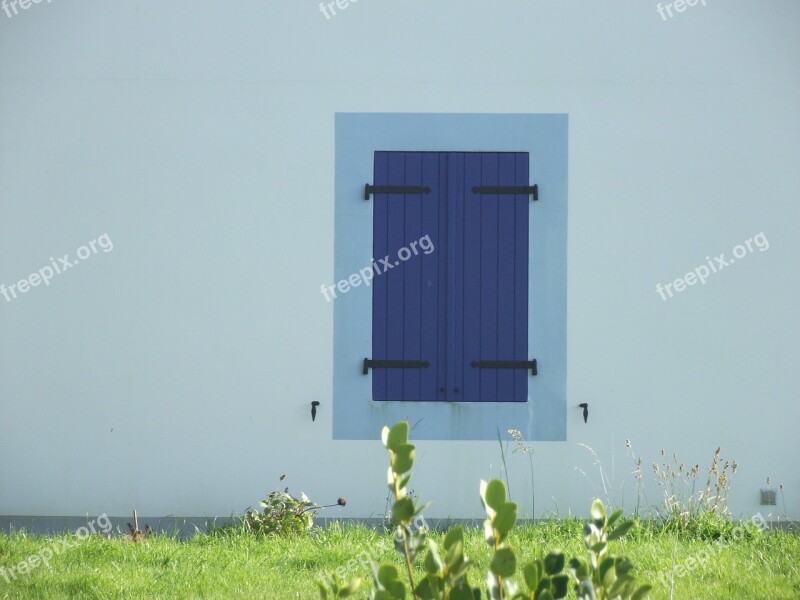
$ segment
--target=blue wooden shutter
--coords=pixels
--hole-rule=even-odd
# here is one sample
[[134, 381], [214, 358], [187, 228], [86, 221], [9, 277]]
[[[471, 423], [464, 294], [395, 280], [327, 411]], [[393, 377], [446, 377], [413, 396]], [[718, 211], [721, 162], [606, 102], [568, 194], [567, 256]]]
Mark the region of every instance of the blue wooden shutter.
[[[428, 362], [427, 368], [372, 368], [373, 399], [403, 401], [526, 402], [529, 369], [494, 367], [490, 365], [528, 362], [528, 224], [530, 196], [526, 194], [473, 192], [473, 188], [529, 186], [528, 153], [491, 153], [375, 152], [373, 186], [429, 187], [430, 193], [375, 193], [374, 198], [373, 252], [376, 263], [388, 256], [393, 268], [375, 276], [373, 284], [373, 360]], [[404, 262], [398, 260], [397, 251], [427, 235], [436, 250], [427, 256], [421, 252]]]
[[[528, 225], [530, 196], [526, 194], [481, 194], [472, 191], [476, 187], [512, 187], [529, 185], [528, 153], [467, 153], [463, 159], [463, 196], [454, 199], [461, 204], [456, 226], [461, 240], [456, 240], [455, 265], [456, 273], [463, 273], [455, 288], [455, 321], [462, 324], [461, 338], [457, 338], [453, 387], [459, 390], [462, 402], [523, 402], [527, 400], [527, 384], [530, 368], [475, 368], [473, 362], [528, 362]], [[459, 244], [464, 251], [458, 253]]]
[[[376, 193], [373, 200], [373, 258], [381, 269], [380, 259], [387, 257], [393, 268], [375, 276], [373, 283], [373, 360], [410, 361], [428, 362], [427, 368], [372, 368], [373, 400], [434, 401], [443, 399], [446, 382], [445, 363], [445, 315], [446, 281], [443, 275], [446, 271], [446, 202], [440, 197], [447, 191], [444, 184], [446, 163], [439, 153], [399, 152], [375, 152], [373, 185], [378, 186], [418, 186], [431, 188], [428, 194]], [[417, 254], [413, 254], [404, 262], [399, 260], [398, 251], [416, 241]], [[434, 251], [426, 255], [419, 247], [419, 239], [429, 236]]]

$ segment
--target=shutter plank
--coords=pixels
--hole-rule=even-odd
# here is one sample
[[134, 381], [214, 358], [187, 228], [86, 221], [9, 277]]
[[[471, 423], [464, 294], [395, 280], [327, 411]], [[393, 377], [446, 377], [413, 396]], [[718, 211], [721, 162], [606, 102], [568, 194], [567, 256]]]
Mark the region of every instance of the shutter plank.
[[[480, 293], [481, 298], [480, 313], [480, 360], [498, 360], [498, 262], [498, 218], [499, 200], [497, 195], [484, 195], [470, 198], [481, 205], [481, 236], [480, 259], [481, 264]], [[497, 153], [487, 153], [482, 156], [481, 183], [485, 186], [495, 186], [499, 185], [498, 158]], [[481, 370], [480, 401], [496, 402], [498, 398], [497, 393], [498, 374], [496, 370]]]
[[[378, 360], [387, 359], [387, 335], [388, 317], [387, 312], [388, 292], [387, 279], [373, 273], [372, 292], [372, 358]], [[374, 196], [373, 207], [373, 259], [376, 261], [388, 252], [388, 221], [389, 220], [387, 197], [384, 193]], [[387, 400], [387, 372], [384, 368], [371, 371], [373, 399], [377, 401]], [[373, 180], [376, 185], [384, 185], [388, 180], [388, 156], [386, 152], [376, 152], [374, 158], [374, 167]]]
[[431, 367], [422, 371], [420, 384], [421, 388], [420, 399], [426, 401], [435, 401], [443, 398], [438, 391], [444, 384], [442, 379], [445, 375], [445, 312], [444, 277], [439, 275], [445, 271], [446, 252], [442, 246], [442, 240], [446, 238], [441, 230], [443, 219], [440, 214], [442, 199], [442, 185], [440, 181], [440, 153], [422, 153], [422, 179], [431, 189], [431, 193], [423, 199], [421, 207], [421, 232], [418, 238], [426, 235], [430, 237], [434, 250], [431, 254], [424, 254], [420, 248], [420, 254], [411, 259], [420, 263], [420, 305], [421, 357], [431, 363]]
[[[515, 267], [514, 315], [515, 323], [514, 360], [521, 361], [529, 359], [528, 336], [529, 282], [529, 212], [531, 204], [529, 196], [525, 194], [515, 195], [514, 203], [515, 209], [514, 235], [515, 247]], [[519, 370], [514, 370], [514, 401], [521, 402], [527, 401], [530, 372]], [[516, 185], [529, 185], [529, 153], [516, 153]]]
[[[403, 241], [391, 251], [394, 256], [403, 248], [404, 256], [411, 252], [411, 256], [405, 261], [398, 257], [400, 264], [395, 269], [398, 276], [403, 278], [404, 310], [403, 354], [404, 360], [421, 360], [421, 267], [418, 255], [414, 256], [409, 246], [411, 242], [419, 240], [422, 234], [422, 194], [405, 194], [402, 205], [404, 209], [404, 224]], [[404, 177], [405, 185], [414, 186], [422, 186], [422, 153], [407, 153], [405, 157], [405, 168]], [[404, 400], [421, 400], [421, 371], [413, 369], [407, 369], [402, 372], [403, 380]], [[425, 195], [425, 201], [430, 202], [429, 195]]]
[[[515, 266], [516, 262], [515, 249], [515, 198], [504, 198], [498, 201], [498, 257], [496, 298], [497, 308], [497, 360], [504, 361], [515, 360]], [[514, 186], [516, 182], [516, 155], [512, 153], [503, 153], [499, 155], [498, 175], [499, 186]], [[497, 381], [497, 400], [505, 402], [512, 401], [514, 397], [514, 388], [515, 370], [504, 369], [496, 371]]]
[[[401, 267], [395, 266], [379, 276], [387, 279], [387, 359], [406, 359], [404, 352], [404, 335], [406, 323], [406, 314], [404, 308], [405, 293], [403, 271]], [[403, 194], [387, 194], [388, 208], [388, 247], [385, 254], [375, 259], [384, 258], [387, 253], [392, 266], [397, 262], [396, 253], [405, 243], [405, 207]], [[388, 185], [405, 185], [405, 153], [391, 152], [388, 156]], [[396, 370], [388, 369], [387, 374], [387, 400], [405, 400], [404, 379], [404, 370]]]
[[[481, 359], [480, 355], [481, 289], [481, 251], [482, 242], [481, 204], [470, 191], [466, 191], [461, 200], [464, 218], [463, 231], [463, 283], [455, 292], [461, 295], [463, 309], [458, 317], [463, 333], [463, 353], [461, 359], [463, 370], [461, 389], [464, 401], [475, 402], [480, 400], [481, 372], [470, 367], [471, 361]], [[471, 190], [473, 186], [481, 185], [481, 154], [470, 153], [465, 155], [464, 170], [464, 190]]]

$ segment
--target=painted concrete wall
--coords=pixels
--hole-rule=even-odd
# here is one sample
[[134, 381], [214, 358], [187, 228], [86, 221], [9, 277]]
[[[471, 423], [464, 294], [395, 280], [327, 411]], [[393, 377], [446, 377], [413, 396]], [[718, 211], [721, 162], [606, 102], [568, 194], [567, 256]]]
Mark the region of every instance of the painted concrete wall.
[[[604, 494], [593, 458], [579, 443], [594, 448], [616, 491], [616, 501], [632, 508], [635, 484], [625, 439], [650, 463], [675, 450], [686, 465], [708, 465], [717, 446], [739, 463], [730, 500], [735, 514], [759, 511], [759, 488], [784, 483], [788, 516], [800, 517], [798, 362], [798, 195], [800, 187], [800, 4], [709, 0], [662, 18], [654, 2], [359, 1], [327, 19], [315, 2], [55, 2], [0, 16], [0, 281], [9, 286], [97, 239], [76, 265], [9, 301], [0, 296], [0, 515], [125, 515], [230, 515], [252, 505], [286, 473], [289, 486], [323, 502], [345, 495], [348, 505], [329, 516], [377, 517], [385, 510], [385, 456], [379, 442], [332, 440], [333, 309], [318, 290], [334, 279], [334, 121], [336, 112], [564, 113], [569, 115], [567, 441], [535, 444], [537, 511], [584, 512], [593, 496]], [[435, 502], [431, 516], [478, 516], [478, 479], [502, 475], [496, 442], [420, 441], [414, 490]], [[770, 244], [664, 301], [656, 289], [762, 233]], [[528, 463], [520, 454], [509, 457], [512, 494], [527, 512]], [[590, 421], [584, 425], [577, 403], [590, 402]], [[315, 423], [308, 412], [312, 400], [321, 402]], [[114, 246], [106, 253], [99, 241], [104, 233]]]

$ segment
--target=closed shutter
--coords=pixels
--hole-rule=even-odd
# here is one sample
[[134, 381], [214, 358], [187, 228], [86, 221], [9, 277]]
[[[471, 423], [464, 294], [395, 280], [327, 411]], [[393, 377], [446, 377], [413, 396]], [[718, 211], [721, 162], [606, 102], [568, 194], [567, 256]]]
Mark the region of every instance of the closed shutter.
[[[428, 187], [429, 193], [375, 193], [373, 213], [373, 256], [380, 269], [384, 269], [379, 260], [387, 257], [393, 268], [375, 277], [373, 285], [373, 361], [391, 361], [397, 367], [372, 367], [373, 400], [434, 401], [443, 399], [446, 382], [445, 363], [445, 312], [446, 282], [443, 275], [446, 271], [446, 203], [439, 199], [447, 193], [442, 170], [446, 168], [445, 158], [436, 153], [394, 152], [375, 152], [374, 185], [399, 188]], [[399, 260], [397, 251], [426, 236], [430, 238], [434, 251], [426, 255], [419, 249], [405, 261]], [[413, 366], [419, 362], [428, 364], [424, 367]]]
[[[528, 226], [530, 195], [523, 193], [490, 193], [509, 188], [529, 186], [528, 155], [524, 153], [471, 153], [464, 156], [463, 228], [463, 251], [454, 257], [464, 262], [456, 270], [463, 273], [461, 285], [456, 287], [456, 320], [463, 323], [463, 341], [455, 348], [458, 357], [455, 388], [460, 388], [463, 402], [527, 401], [527, 383], [531, 369], [509, 366], [515, 364], [524, 365], [528, 360]], [[475, 192], [475, 188], [489, 188], [489, 193]]]
[[[527, 401], [528, 285], [528, 228], [529, 194], [516, 188], [528, 187], [528, 153], [375, 152], [373, 246], [375, 262], [387, 256], [393, 267], [373, 279], [373, 337], [372, 378], [374, 400], [492, 402]], [[398, 259], [398, 250], [428, 235], [436, 251], [427, 255], [420, 252], [404, 262]]]

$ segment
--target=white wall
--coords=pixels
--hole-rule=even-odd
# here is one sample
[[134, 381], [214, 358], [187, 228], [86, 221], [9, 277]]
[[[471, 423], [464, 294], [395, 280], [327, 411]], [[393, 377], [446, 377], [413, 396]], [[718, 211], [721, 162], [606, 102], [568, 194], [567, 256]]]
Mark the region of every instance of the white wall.
[[[332, 308], [319, 294], [319, 285], [333, 280], [333, 126], [335, 111], [570, 113], [568, 404], [591, 403], [589, 424], [572, 409], [568, 442], [536, 445], [537, 511], [585, 512], [599, 482], [591, 458], [578, 442], [593, 446], [631, 505], [634, 485], [624, 439], [651, 460], [673, 449], [688, 464], [707, 465], [717, 446], [740, 463], [730, 503], [735, 514], [759, 511], [758, 492], [768, 477], [785, 486], [788, 515], [800, 518], [798, 365], [798, 191], [800, 187], [800, 4], [790, 1], [709, 0], [663, 22], [653, 2], [418, 0], [363, 0], [327, 21], [314, 1], [212, 3], [204, 0], [163, 3], [54, 0], [0, 20], [0, 283], [11, 284], [106, 231], [115, 246], [8, 303], [0, 296], [0, 515], [146, 514], [227, 515], [255, 503], [283, 472], [292, 490], [303, 489], [319, 502], [348, 497], [342, 516], [377, 516], [385, 509], [385, 455], [379, 442], [331, 442]], [[497, 443], [420, 442], [414, 489], [435, 502], [432, 516], [478, 516], [478, 479], [501, 475]], [[654, 289], [762, 231], [771, 245], [665, 303]], [[511, 456], [511, 490], [526, 511], [527, 461]], [[316, 423], [310, 421], [310, 401], [322, 402]]]

